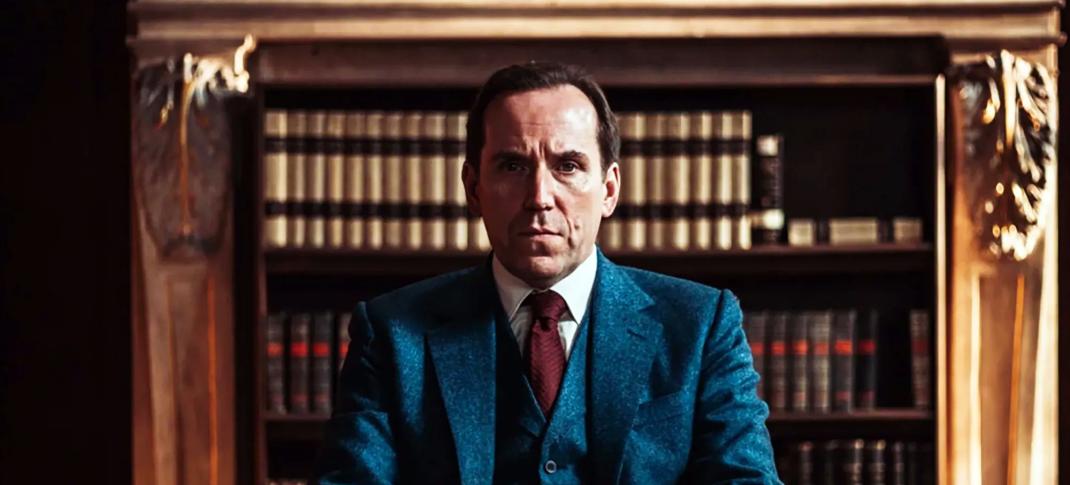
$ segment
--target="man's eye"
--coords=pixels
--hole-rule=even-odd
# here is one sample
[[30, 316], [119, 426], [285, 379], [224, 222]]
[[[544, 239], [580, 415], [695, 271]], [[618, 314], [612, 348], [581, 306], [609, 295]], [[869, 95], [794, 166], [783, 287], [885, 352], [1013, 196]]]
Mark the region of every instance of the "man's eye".
[[520, 163], [514, 162], [505, 162], [503, 166], [504, 170], [508, 172], [516, 172], [520, 171], [524, 168]]
[[579, 170], [579, 166], [576, 162], [570, 161], [565, 161], [560, 165], [559, 169], [566, 173], [571, 173]]

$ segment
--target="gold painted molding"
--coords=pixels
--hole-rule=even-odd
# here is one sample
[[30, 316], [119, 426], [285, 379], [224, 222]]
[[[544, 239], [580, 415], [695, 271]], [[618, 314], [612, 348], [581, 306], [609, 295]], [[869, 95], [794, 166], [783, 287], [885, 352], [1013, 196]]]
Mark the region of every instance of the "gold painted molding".
[[215, 2], [184, 0], [156, 0], [130, 3], [129, 9], [138, 29], [130, 40], [133, 45], [157, 42], [237, 40], [250, 33], [266, 42], [322, 40], [552, 38], [633, 38], [848, 36], [943, 36], [953, 43], [1009, 43], [1036, 47], [1061, 41], [1057, 12], [1063, 2], [1050, 0], [1001, 1], [987, 0], [822, 0], [757, 0], [753, 1], [647, 0], [508, 0], [497, 2], [462, 0], [343, 1], [227, 0]]

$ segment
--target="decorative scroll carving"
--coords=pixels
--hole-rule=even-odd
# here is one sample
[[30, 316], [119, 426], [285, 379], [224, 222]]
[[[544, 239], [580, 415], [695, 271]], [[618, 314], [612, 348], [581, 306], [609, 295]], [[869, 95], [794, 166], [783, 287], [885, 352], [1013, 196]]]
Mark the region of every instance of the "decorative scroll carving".
[[1046, 214], [1054, 203], [1049, 186], [1055, 183], [1051, 173], [1056, 157], [1055, 139], [1058, 106], [1053, 97], [1054, 83], [1043, 66], [1033, 65], [1003, 50], [998, 56], [989, 56], [981, 63], [962, 67], [955, 75], [965, 116], [962, 121], [965, 156], [969, 159], [986, 161], [985, 170], [971, 171], [974, 179], [966, 181], [971, 187], [978, 187], [981, 199], [973, 212], [981, 247], [997, 258], [1025, 259], [1032, 251], [1044, 229]]
[[149, 233], [166, 257], [191, 258], [212, 253], [219, 247], [231, 174], [231, 135], [224, 104], [227, 98], [248, 91], [248, 73], [244, 68], [244, 56], [255, 46], [249, 37], [245, 44], [236, 51], [233, 67], [217, 57], [198, 59], [188, 53], [179, 61], [172, 59], [140, 69], [135, 78], [134, 129], [134, 154], [137, 197], [146, 210]]

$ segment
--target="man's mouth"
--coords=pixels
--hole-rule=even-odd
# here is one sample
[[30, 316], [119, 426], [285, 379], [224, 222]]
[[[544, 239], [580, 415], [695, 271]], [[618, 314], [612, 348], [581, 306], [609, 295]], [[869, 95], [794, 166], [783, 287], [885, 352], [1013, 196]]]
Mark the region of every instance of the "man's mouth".
[[540, 229], [531, 228], [522, 230], [519, 234], [526, 237], [548, 236], [552, 236], [559, 235], [554, 231], [546, 229]]

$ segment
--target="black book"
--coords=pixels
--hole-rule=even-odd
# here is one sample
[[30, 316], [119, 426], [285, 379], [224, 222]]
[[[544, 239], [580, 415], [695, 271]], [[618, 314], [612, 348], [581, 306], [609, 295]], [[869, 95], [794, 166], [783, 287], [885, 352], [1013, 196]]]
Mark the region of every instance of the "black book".
[[931, 407], [931, 391], [930, 378], [931, 366], [930, 343], [930, 328], [929, 315], [926, 310], [917, 309], [909, 311], [909, 319], [911, 342], [911, 351], [913, 394], [914, 407], [921, 409], [927, 409]]
[[886, 468], [885, 453], [886, 443], [883, 439], [866, 442], [864, 472], [867, 485], [885, 485]]
[[831, 408], [831, 361], [830, 363], [832, 315], [831, 311], [818, 311], [812, 313], [808, 321], [809, 326], [810, 350], [811, 354], [810, 363], [811, 410], [818, 413], [828, 413]]
[[820, 453], [818, 463], [820, 472], [816, 482], [822, 485], [836, 485], [839, 483], [838, 478], [839, 474], [838, 472], [840, 459], [839, 455], [840, 441], [836, 440], [830, 440], [823, 443], [820, 449]]
[[284, 343], [286, 314], [282, 313], [274, 313], [267, 316], [265, 332], [265, 373], [267, 397], [267, 407], [269, 411], [282, 414], [286, 412], [285, 385], [285, 350]]
[[856, 398], [856, 404], [859, 409], [870, 410], [876, 408], [877, 367], [878, 328], [879, 316], [877, 310], [870, 310], [863, 313], [858, 321], [856, 357], [857, 364], [856, 387], [857, 391]]
[[289, 390], [289, 411], [298, 414], [307, 413], [309, 409], [309, 361], [310, 315], [301, 313], [294, 315], [290, 321], [289, 366], [290, 373]]
[[791, 379], [792, 396], [791, 401], [791, 410], [798, 412], [805, 412], [810, 410], [810, 387], [809, 374], [811, 369], [809, 365], [810, 357], [808, 332], [810, 312], [796, 312], [791, 314], [789, 334], [790, 341]]
[[340, 370], [345, 361], [350, 343], [349, 326], [352, 314], [347, 312], [339, 314], [337, 325], [336, 339], [337, 345], [335, 369]]
[[314, 413], [321, 414], [331, 414], [331, 384], [335, 375], [331, 359], [332, 335], [334, 331], [334, 318], [333, 313], [327, 311], [315, 314], [312, 331], [311, 342], [311, 408]]
[[905, 445], [902, 441], [897, 441], [892, 444], [890, 452], [888, 476], [890, 485], [907, 485], [906, 470]]
[[813, 476], [814, 467], [813, 458], [813, 443], [809, 441], [804, 441], [797, 444], [795, 448], [795, 454], [796, 460], [792, 478], [794, 478], [793, 483], [800, 485], [811, 485], [814, 483]]
[[752, 214], [752, 242], [756, 245], [779, 244], [785, 223], [783, 196], [783, 166], [782, 159], [783, 139], [782, 135], [763, 135], [758, 137], [756, 142], [757, 166], [753, 183], [755, 188], [754, 199], [755, 210]]
[[864, 470], [863, 459], [865, 443], [860, 439], [853, 440], [846, 441], [841, 449], [840, 460], [840, 479], [839, 483], [843, 485], [863, 485]]
[[832, 364], [833, 410], [845, 412], [853, 411], [854, 406], [854, 330], [856, 325], [857, 315], [855, 310], [841, 310], [834, 313], [832, 332], [833, 349]]
[[774, 411], [781, 412], [787, 410], [788, 394], [788, 378], [787, 331], [789, 316], [788, 312], [771, 312], [769, 319], [769, 345], [768, 370], [769, 376], [767, 392], [769, 407]]
[[918, 444], [914, 442], [908, 442], [905, 447], [906, 461], [905, 473], [907, 485], [920, 485], [920, 478], [921, 476], [919, 464], [919, 453]]
[[744, 329], [752, 355], [754, 368], [760, 379], [757, 387], [757, 391], [759, 398], [765, 399], [765, 394], [763, 390], [765, 379], [766, 344], [765, 340], [766, 328], [768, 318], [768, 314], [763, 311], [756, 312], [744, 312]]

